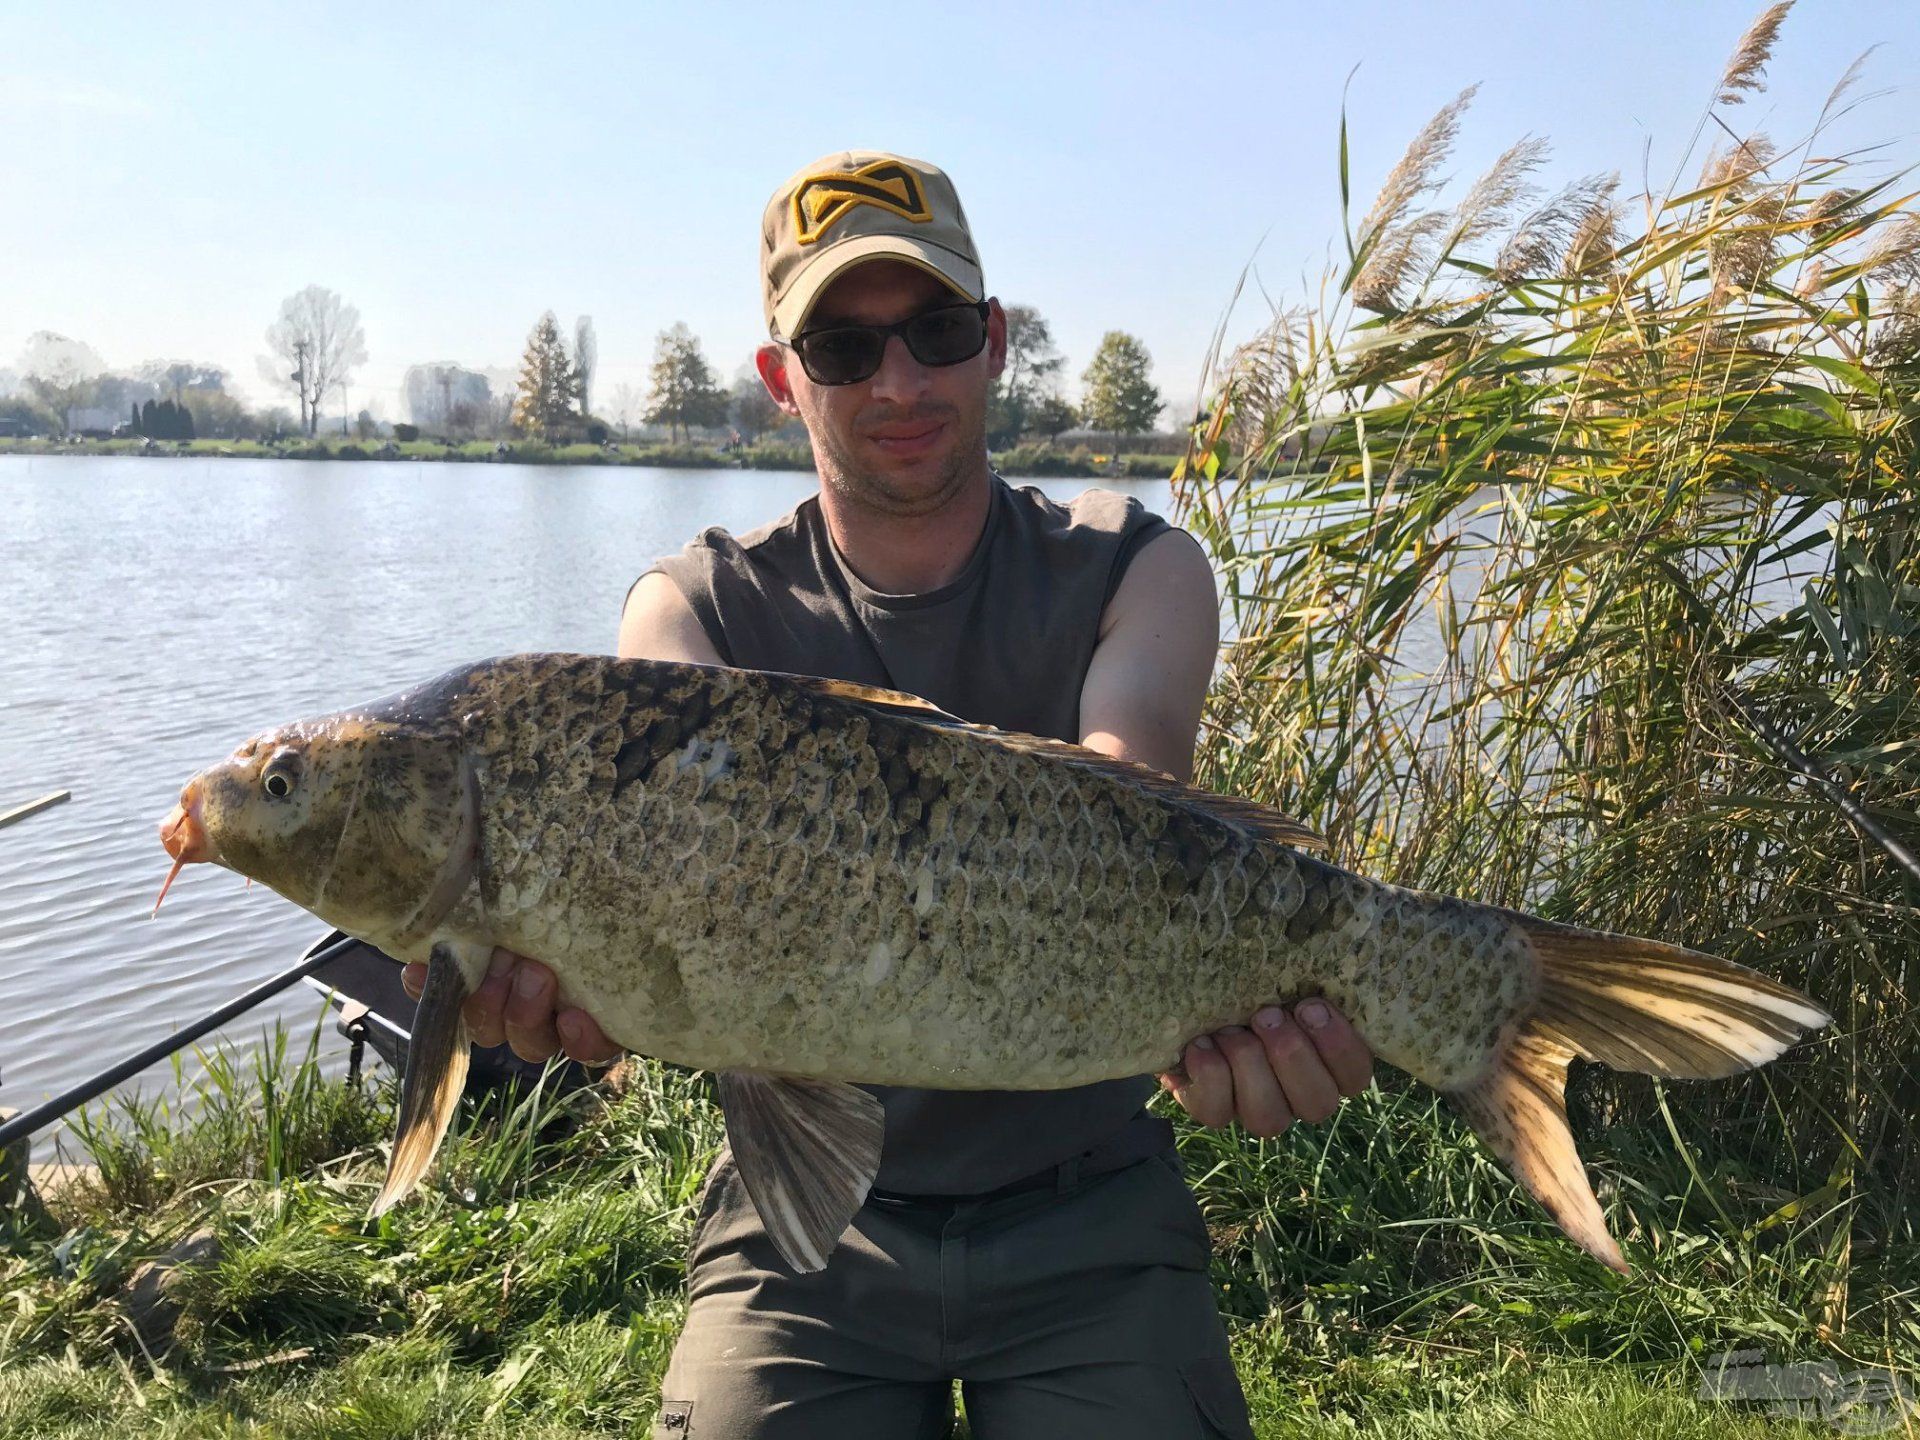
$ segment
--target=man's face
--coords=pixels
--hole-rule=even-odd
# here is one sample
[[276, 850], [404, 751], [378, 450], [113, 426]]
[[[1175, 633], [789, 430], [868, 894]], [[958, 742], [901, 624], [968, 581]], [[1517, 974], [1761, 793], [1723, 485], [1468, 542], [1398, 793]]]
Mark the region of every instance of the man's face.
[[[914, 359], [900, 336], [889, 337], [880, 369], [865, 382], [829, 387], [812, 383], [791, 348], [769, 344], [757, 353], [759, 371], [775, 401], [805, 423], [814, 444], [823, 480], [849, 501], [894, 516], [932, 514], [951, 500], [985, 461], [985, 421], [988, 385], [1005, 366], [1005, 319], [997, 300], [991, 302], [987, 344], [979, 355], [953, 366], [927, 367]], [[961, 302], [961, 297], [928, 272], [898, 260], [874, 260], [857, 266], [837, 278], [819, 297], [802, 329], [811, 330], [838, 324], [891, 324], [937, 306]]]

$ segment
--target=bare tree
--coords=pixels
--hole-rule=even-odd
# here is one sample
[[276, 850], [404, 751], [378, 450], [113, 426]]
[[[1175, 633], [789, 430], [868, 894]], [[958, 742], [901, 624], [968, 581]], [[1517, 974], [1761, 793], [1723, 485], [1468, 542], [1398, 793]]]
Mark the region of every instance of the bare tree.
[[629, 439], [629, 432], [632, 421], [644, 412], [645, 400], [641, 392], [632, 384], [624, 382], [613, 389], [610, 399], [611, 415], [619, 427], [623, 443]]
[[322, 400], [333, 390], [344, 392], [354, 368], [368, 358], [358, 310], [335, 293], [315, 284], [283, 300], [279, 316], [265, 333], [273, 358], [261, 358], [261, 375], [276, 386], [293, 390], [299, 398], [303, 430], [310, 435], [316, 432]]

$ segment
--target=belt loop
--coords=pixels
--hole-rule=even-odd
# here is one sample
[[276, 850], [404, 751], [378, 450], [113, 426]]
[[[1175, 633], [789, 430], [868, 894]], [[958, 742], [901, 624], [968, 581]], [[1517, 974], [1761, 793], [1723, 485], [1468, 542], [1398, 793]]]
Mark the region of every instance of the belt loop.
[[1078, 1185], [1082, 1156], [1075, 1155], [1060, 1163], [1056, 1173], [1056, 1193], [1064, 1195]]

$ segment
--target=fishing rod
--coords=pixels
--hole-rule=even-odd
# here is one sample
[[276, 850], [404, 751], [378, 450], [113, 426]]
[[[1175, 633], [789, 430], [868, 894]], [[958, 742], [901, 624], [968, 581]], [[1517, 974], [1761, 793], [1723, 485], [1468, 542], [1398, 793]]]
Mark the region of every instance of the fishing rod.
[[1734, 710], [1784, 763], [1814, 785], [1862, 832], [1872, 840], [1902, 869], [1916, 881], [1920, 883], [1920, 860], [1866, 811], [1827, 768], [1808, 757], [1781, 731], [1761, 715], [1735, 690], [1726, 695]]
[[107, 1070], [0, 1125], [0, 1149], [96, 1097], [156, 1061], [162, 1059], [311, 974], [361, 942], [350, 936], [343, 936], [308, 953], [298, 963], [246, 991], [188, 1026], [120, 1061]]

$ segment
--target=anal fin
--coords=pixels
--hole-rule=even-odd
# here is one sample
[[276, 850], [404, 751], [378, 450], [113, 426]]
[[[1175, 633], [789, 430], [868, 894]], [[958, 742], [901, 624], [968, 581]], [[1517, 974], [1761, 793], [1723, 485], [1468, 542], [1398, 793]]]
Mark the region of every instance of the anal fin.
[[369, 1212], [369, 1218], [378, 1217], [411, 1193], [423, 1178], [441, 1144], [464, 1089], [471, 1045], [461, 1009], [470, 991], [457, 946], [443, 942], [432, 947], [425, 987], [417, 1006], [409, 1046], [394, 1140], [384, 1183]]
[[1630, 1269], [1608, 1230], [1568, 1125], [1564, 1101], [1566, 1077], [1573, 1050], [1530, 1029], [1518, 1034], [1491, 1073], [1474, 1085], [1445, 1092], [1479, 1136], [1571, 1239], [1595, 1258], [1623, 1275]]
[[781, 1257], [798, 1273], [818, 1272], [866, 1198], [880, 1162], [885, 1114], [876, 1098], [850, 1084], [725, 1070], [715, 1076], [733, 1156], [759, 1215]]

